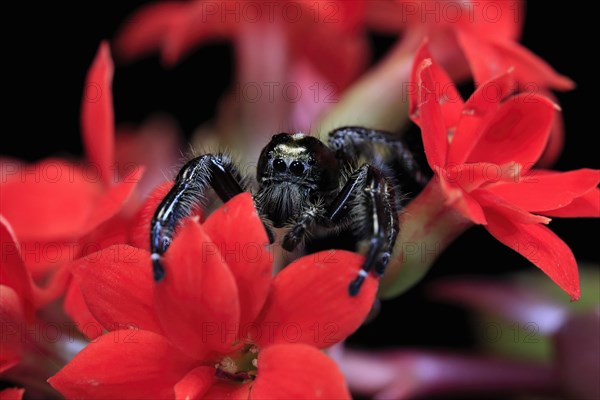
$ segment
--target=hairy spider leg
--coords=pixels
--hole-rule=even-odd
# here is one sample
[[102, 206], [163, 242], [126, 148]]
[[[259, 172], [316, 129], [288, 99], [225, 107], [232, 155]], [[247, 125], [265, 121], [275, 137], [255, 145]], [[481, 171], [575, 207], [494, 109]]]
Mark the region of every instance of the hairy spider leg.
[[150, 243], [154, 280], [158, 282], [164, 278], [165, 272], [161, 259], [169, 247], [178, 222], [185, 217], [191, 215], [194, 207], [203, 204], [204, 194], [208, 186], [212, 187], [223, 202], [225, 202], [244, 191], [241, 175], [231, 159], [226, 154], [207, 154], [195, 158], [185, 164], [176, 177], [174, 185], [162, 201], [157, 209], [151, 222], [150, 233]]
[[[349, 225], [362, 234], [365, 239], [369, 239], [369, 247], [362, 268], [357, 277], [349, 284], [349, 292], [351, 296], [357, 295], [367, 275], [373, 268], [379, 276], [384, 272], [398, 233], [398, 217], [395, 202], [395, 195], [392, 187], [379, 169], [368, 164], [364, 164], [352, 174], [338, 195], [328, 208], [327, 217], [332, 224], [340, 224], [347, 219]], [[370, 228], [367, 232], [361, 227], [365, 219], [369, 222]], [[363, 218], [356, 216], [364, 214]]]
[[422, 188], [427, 184], [430, 178], [423, 167], [418, 163], [404, 138], [394, 136], [387, 132], [359, 127], [342, 127], [331, 132], [328, 139], [329, 147], [343, 157], [356, 160], [362, 157], [372, 164], [376, 164], [374, 160], [379, 159], [382, 164], [394, 170], [385, 172], [387, 176], [391, 173], [409, 178]]
[[293, 251], [302, 241], [307, 234], [307, 233], [315, 223], [323, 224], [323, 218], [325, 211], [322, 206], [311, 203], [306, 207], [304, 208], [301, 215], [285, 235], [282, 242], [282, 248], [287, 251]]

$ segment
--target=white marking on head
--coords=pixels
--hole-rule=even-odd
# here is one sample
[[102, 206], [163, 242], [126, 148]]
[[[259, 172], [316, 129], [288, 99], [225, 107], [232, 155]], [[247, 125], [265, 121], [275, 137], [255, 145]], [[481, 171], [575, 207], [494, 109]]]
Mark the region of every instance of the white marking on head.
[[290, 146], [286, 144], [280, 144], [278, 145], [277, 145], [276, 149], [283, 154], [293, 156], [297, 156], [306, 153], [306, 148], [304, 147]]
[[303, 133], [299, 132], [292, 135], [291, 136], [293, 140], [298, 140], [303, 139], [306, 135]]

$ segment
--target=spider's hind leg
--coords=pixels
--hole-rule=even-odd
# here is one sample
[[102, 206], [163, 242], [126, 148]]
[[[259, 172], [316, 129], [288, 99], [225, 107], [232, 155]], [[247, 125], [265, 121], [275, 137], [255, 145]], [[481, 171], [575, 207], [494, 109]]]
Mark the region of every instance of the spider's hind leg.
[[185, 217], [190, 216], [195, 206], [203, 204], [204, 193], [210, 185], [224, 203], [236, 195], [244, 191], [242, 177], [239, 171], [228, 156], [223, 154], [207, 154], [195, 158], [185, 164], [176, 177], [174, 185], [159, 205], [151, 221], [150, 234], [150, 246], [154, 280], [159, 281], [163, 279], [165, 272], [162, 262], [162, 257], [169, 247], [178, 223]]
[[396, 207], [396, 200], [393, 187], [378, 168], [365, 164], [352, 174], [336, 198], [328, 208], [328, 217], [332, 224], [346, 224], [359, 233], [363, 240], [368, 240], [368, 247], [363, 265], [358, 275], [349, 285], [349, 292], [351, 296], [357, 295], [369, 272], [373, 269], [377, 275], [382, 275], [386, 269], [398, 232], [398, 215]]
[[410, 146], [406, 137], [398, 137], [388, 132], [360, 127], [342, 127], [331, 132], [328, 139], [329, 147], [337, 153], [338, 157], [353, 160], [364, 160], [368, 163], [380, 167], [388, 178], [393, 177], [396, 183], [405, 189], [410, 188], [415, 194], [426, 185], [431, 176], [431, 172], [428, 168], [427, 163], [418, 156], [422, 151], [413, 152], [412, 147], [423, 147], [421, 146]]

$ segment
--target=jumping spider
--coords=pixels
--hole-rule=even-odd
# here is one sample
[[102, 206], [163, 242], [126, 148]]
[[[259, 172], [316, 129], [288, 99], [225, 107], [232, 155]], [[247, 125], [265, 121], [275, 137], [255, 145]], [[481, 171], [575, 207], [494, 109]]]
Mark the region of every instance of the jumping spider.
[[[293, 134], [277, 133], [261, 152], [257, 167], [258, 188], [253, 197], [256, 208], [263, 221], [272, 244], [274, 239], [270, 226], [277, 228], [288, 227], [281, 244], [286, 251], [293, 251], [314, 229], [339, 230], [351, 229], [357, 238], [365, 241], [368, 248], [362, 269], [349, 286], [349, 294], [355, 297], [370, 270], [381, 276], [384, 272], [399, 231], [398, 212], [401, 206], [401, 198], [397, 195], [399, 177], [410, 180], [421, 187], [429, 180], [420, 168], [405, 142], [385, 132], [358, 127], [344, 127], [330, 132], [328, 140], [329, 147], [316, 138], [299, 133]], [[193, 206], [201, 203], [206, 189], [211, 186], [223, 202], [247, 190], [246, 181], [228, 155], [220, 153], [202, 155], [191, 160], [179, 171], [174, 185], [158, 207], [151, 222], [150, 240], [155, 281], [160, 281], [165, 273], [161, 260], [162, 256], [168, 249], [178, 222], [191, 213]]]

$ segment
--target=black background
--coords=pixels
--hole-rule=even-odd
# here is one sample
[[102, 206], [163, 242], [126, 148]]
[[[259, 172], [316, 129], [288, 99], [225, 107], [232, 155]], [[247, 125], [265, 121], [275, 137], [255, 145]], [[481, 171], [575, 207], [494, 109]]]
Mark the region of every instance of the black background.
[[[85, 75], [101, 40], [112, 38], [118, 27], [142, 2], [96, 2], [65, 4], [27, 4], [21, 9], [5, 13], [3, 65], [6, 69], [2, 94], [5, 106], [1, 154], [33, 161], [51, 155], [82, 154], [79, 125], [79, 113]], [[363, 346], [389, 346], [468, 347], [473, 342], [462, 309], [429, 301], [422, 290], [438, 278], [468, 273], [483, 277], [536, 268], [496, 241], [483, 228], [473, 228], [453, 244], [441, 257], [423, 282], [405, 295], [393, 301], [384, 302], [381, 317], [357, 333], [352, 343]], [[162, 68], [157, 57], [149, 57], [130, 65], [117, 65], [114, 84], [115, 113], [117, 122], [140, 122], [157, 111], [164, 111], [174, 116], [188, 137], [196, 126], [214, 116], [219, 95], [229, 86], [234, 63], [231, 46], [220, 44], [200, 47], [184, 62], [168, 71]], [[588, 24], [583, 19], [588, 12], [578, 3], [571, 7], [551, 5], [544, 1], [528, 3], [522, 42], [560, 71], [577, 82], [577, 90], [557, 94], [564, 112], [567, 136], [564, 154], [555, 168], [561, 170], [598, 166], [598, 149], [592, 145], [598, 135], [597, 87], [589, 53], [597, 50], [593, 37], [584, 35], [583, 30]], [[572, 249], [580, 260], [598, 260], [597, 244], [591, 233], [599, 227], [594, 220], [556, 220], [550, 226]], [[394, 42], [390, 38], [372, 36], [376, 59]]]

